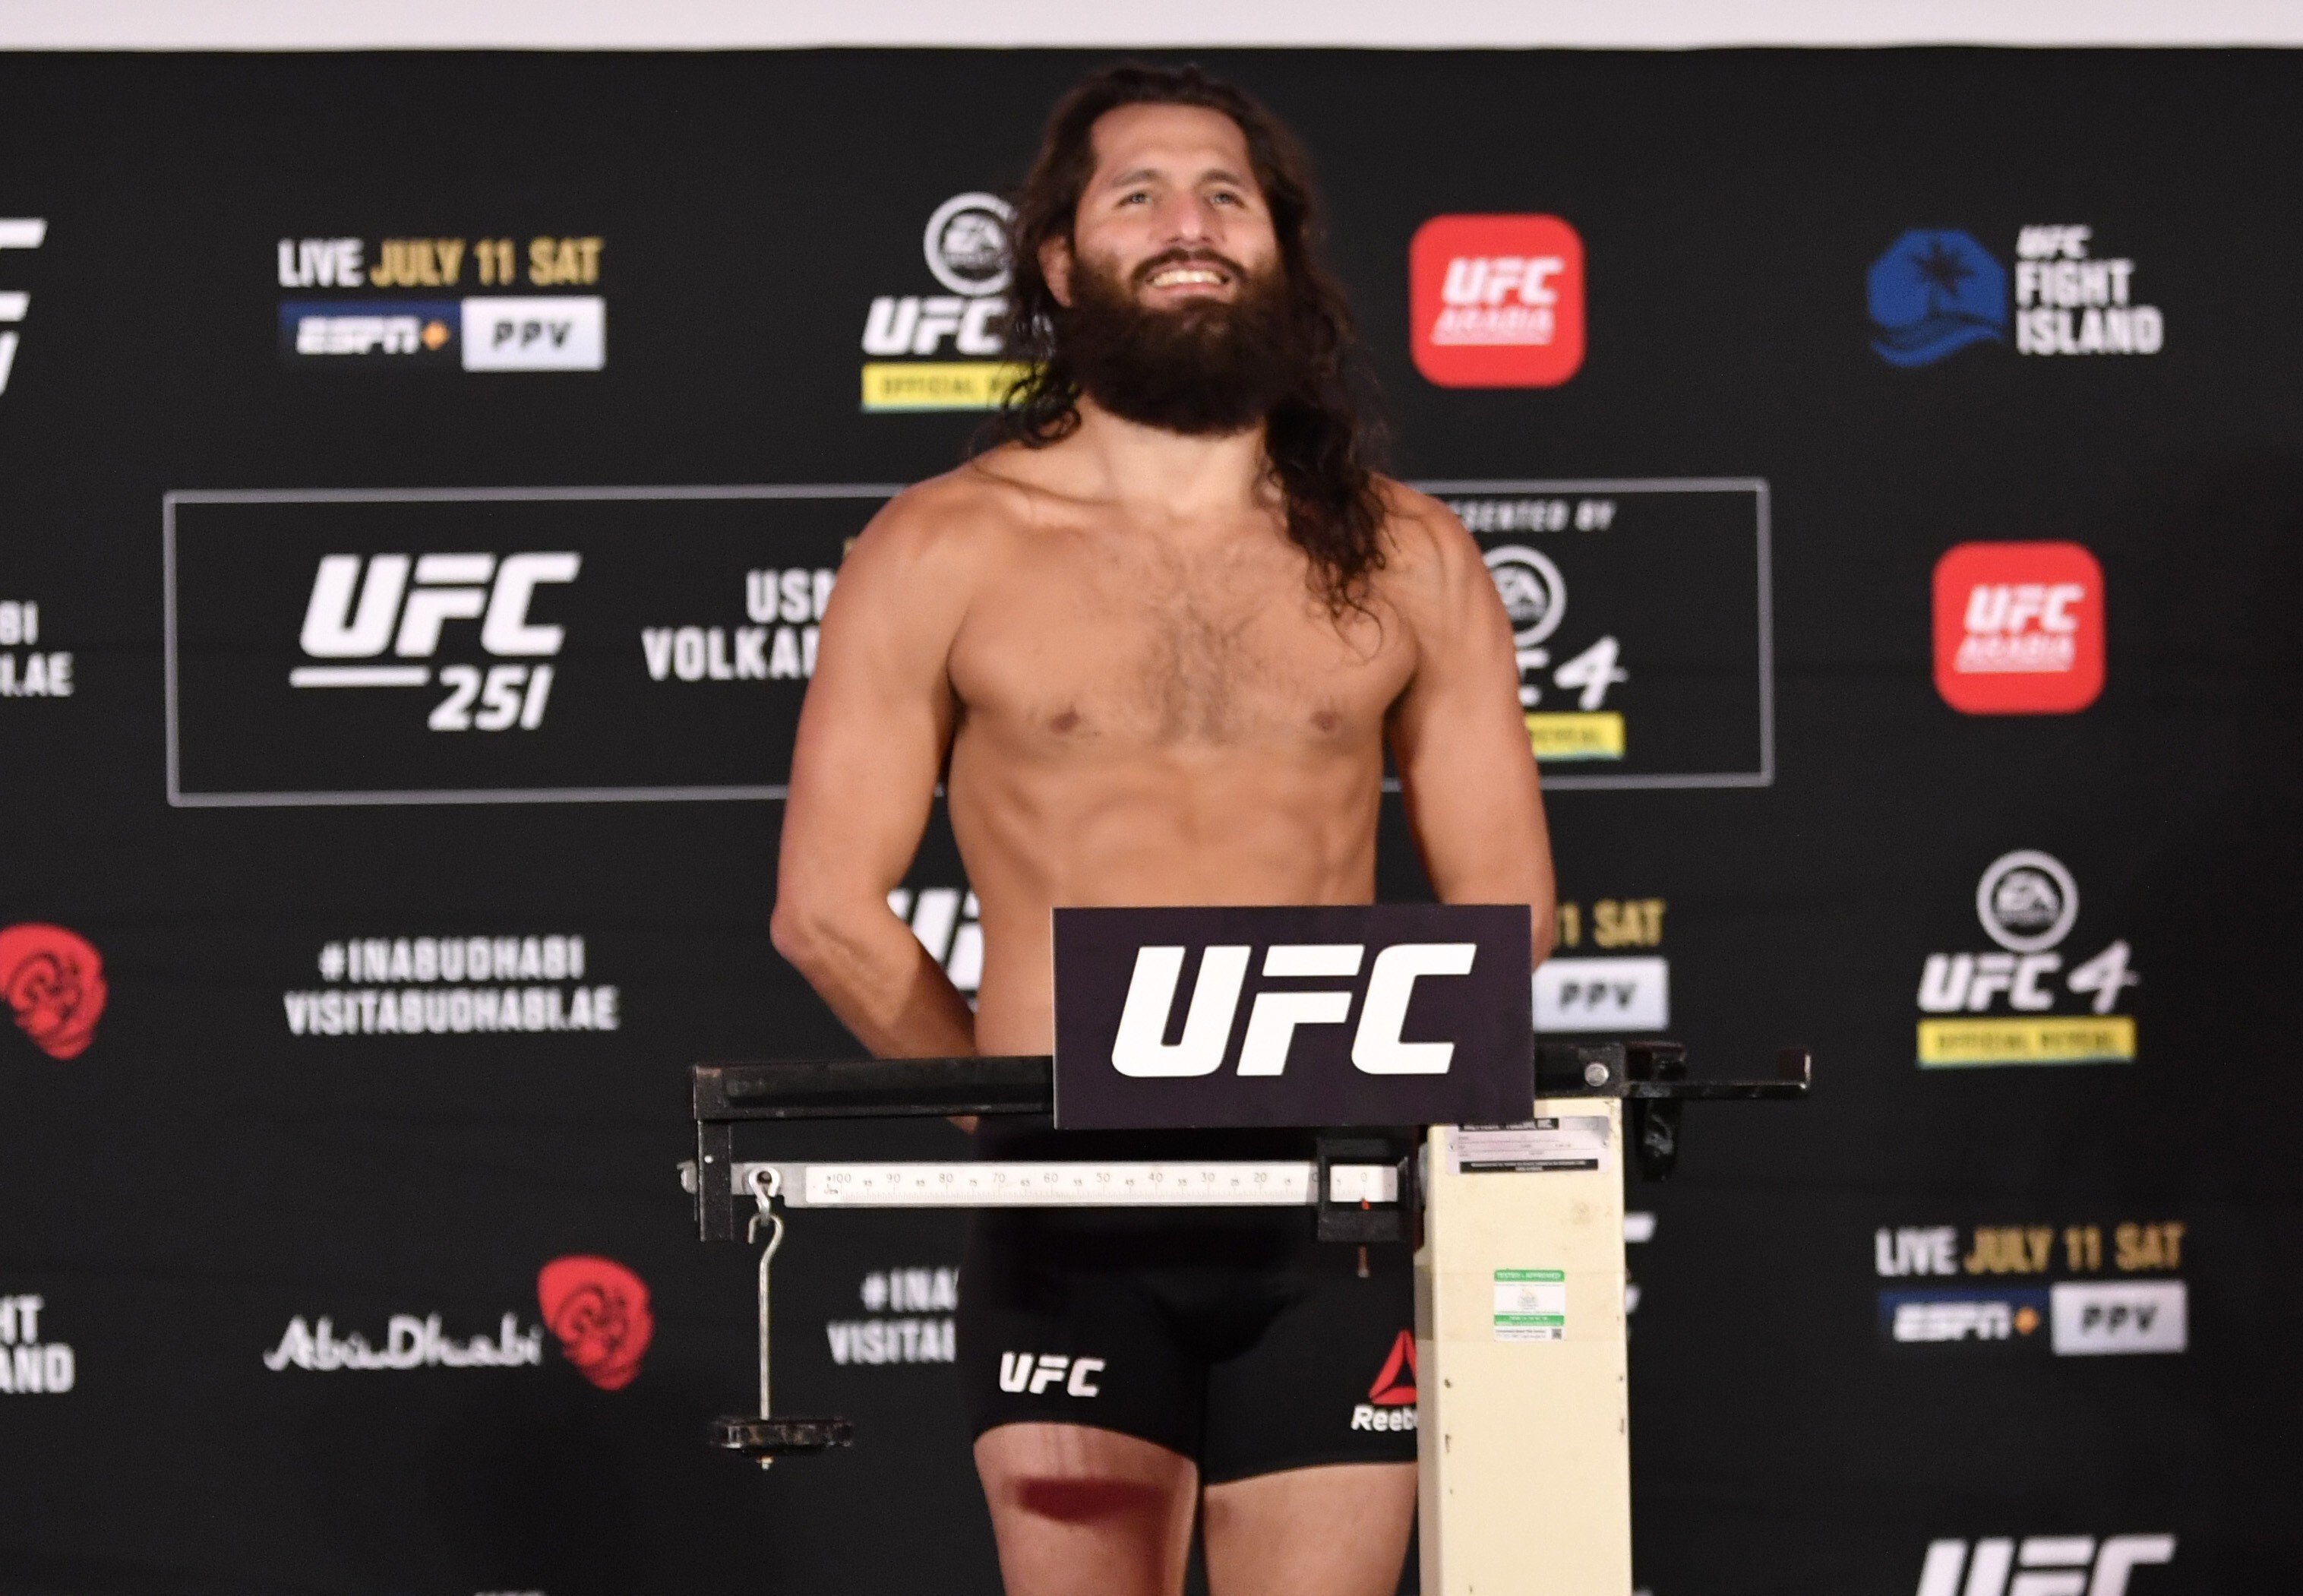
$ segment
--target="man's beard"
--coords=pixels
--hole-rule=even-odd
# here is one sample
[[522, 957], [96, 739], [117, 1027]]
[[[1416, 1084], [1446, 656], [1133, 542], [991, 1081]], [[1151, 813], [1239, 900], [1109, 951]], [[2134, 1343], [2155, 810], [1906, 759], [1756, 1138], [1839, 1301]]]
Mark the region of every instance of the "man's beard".
[[[1177, 250], [1155, 257], [1136, 267], [1126, 282], [1086, 259], [1079, 262], [1073, 278], [1074, 303], [1057, 320], [1057, 351], [1081, 391], [1103, 410], [1134, 423], [1189, 435], [1230, 435], [1264, 423], [1276, 405], [1297, 386], [1303, 365], [1282, 274], [1276, 269], [1251, 275], [1231, 260], [1207, 251]], [[1197, 263], [1228, 272], [1238, 289], [1235, 300], [1194, 299], [1173, 308], [1148, 308], [1135, 296], [1152, 273], [1173, 265]]]

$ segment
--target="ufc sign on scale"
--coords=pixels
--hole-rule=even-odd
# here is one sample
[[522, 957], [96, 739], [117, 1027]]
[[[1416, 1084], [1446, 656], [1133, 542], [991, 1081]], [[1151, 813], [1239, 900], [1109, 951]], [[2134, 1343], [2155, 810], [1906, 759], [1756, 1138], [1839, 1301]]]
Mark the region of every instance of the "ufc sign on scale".
[[1296, 908], [1063, 908], [1054, 911], [1056, 985], [1055, 1115], [1063, 1128], [1472, 1124], [1524, 1120], [1533, 1098], [1530, 923], [1525, 907], [1401, 905]]

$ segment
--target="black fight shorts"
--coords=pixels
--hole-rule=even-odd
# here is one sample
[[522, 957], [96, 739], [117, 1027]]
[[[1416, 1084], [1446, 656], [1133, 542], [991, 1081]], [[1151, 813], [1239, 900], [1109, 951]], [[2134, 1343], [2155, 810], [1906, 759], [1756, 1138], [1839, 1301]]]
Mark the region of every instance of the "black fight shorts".
[[1316, 1241], [1310, 1210], [981, 1210], [971, 1226], [961, 1274], [956, 1348], [973, 1434], [1017, 1422], [1073, 1423], [1133, 1435], [1195, 1460], [1207, 1484], [1316, 1465], [1413, 1461], [1416, 1416], [1411, 1254], [1405, 1246], [1370, 1246], [1368, 1279], [1359, 1278], [1356, 1246]]

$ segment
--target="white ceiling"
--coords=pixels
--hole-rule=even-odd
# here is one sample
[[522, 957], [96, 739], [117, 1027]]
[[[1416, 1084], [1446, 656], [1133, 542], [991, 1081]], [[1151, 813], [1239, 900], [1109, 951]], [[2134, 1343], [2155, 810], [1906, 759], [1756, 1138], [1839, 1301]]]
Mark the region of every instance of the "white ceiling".
[[1262, 46], [1685, 47], [1759, 44], [1875, 46], [1917, 43], [2030, 45], [2303, 45], [2303, 0], [0, 0], [0, 48], [349, 48], [392, 47], [713, 48], [852, 45], [1162, 46]]

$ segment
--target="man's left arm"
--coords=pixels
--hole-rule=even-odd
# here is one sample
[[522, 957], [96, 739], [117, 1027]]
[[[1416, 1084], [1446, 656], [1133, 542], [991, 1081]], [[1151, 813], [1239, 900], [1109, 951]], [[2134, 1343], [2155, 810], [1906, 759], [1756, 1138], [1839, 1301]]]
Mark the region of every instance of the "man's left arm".
[[1551, 949], [1556, 887], [1538, 775], [1518, 698], [1518, 675], [1511, 626], [1476, 544], [1443, 504], [1421, 495], [1395, 488], [1396, 549], [1386, 586], [1416, 643], [1417, 661], [1412, 679], [1391, 711], [1388, 735], [1411, 826], [1434, 890], [1442, 902], [1528, 904], [1535, 961]]

